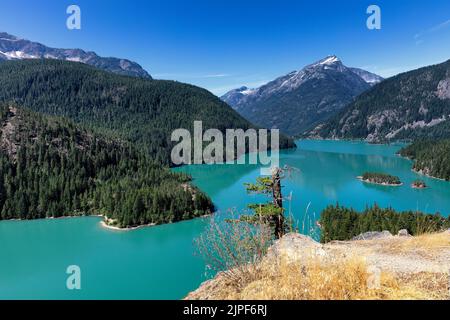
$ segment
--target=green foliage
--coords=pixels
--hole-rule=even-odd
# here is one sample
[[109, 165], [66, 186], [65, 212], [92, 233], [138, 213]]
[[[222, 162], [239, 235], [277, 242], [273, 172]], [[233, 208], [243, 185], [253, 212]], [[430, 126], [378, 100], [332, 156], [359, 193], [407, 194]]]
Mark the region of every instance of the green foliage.
[[378, 173], [367, 172], [363, 174], [362, 179], [364, 181], [380, 184], [399, 185], [401, 184], [400, 178], [396, 176], [388, 175], [390, 174]]
[[[204, 129], [217, 128], [223, 132], [227, 129], [247, 129], [253, 126], [219, 99], [204, 89], [171, 81], [159, 81], [122, 76], [99, 70], [83, 64], [56, 60], [25, 60], [21, 61], [8, 61], [0, 63], [0, 101], [11, 101], [30, 110], [17, 109], [17, 115], [6, 105], [1, 105], [0, 116], [2, 127], [0, 165], [0, 219], [27, 219], [92, 214], [104, 215], [119, 227], [128, 227], [151, 223], [167, 223], [204, 215], [212, 210], [212, 203], [206, 195], [188, 184], [188, 177], [173, 173], [166, 167], [170, 164], [170, 153], [175, 142], [171, 142], [171, 132], [181, 127], [192, 131], [194, 121], [202, 120]], [[293, 141], [281, 136], [280, 147], [294, 146]], [[12, 123], [14, 130], [8, 132]]]
[[427, 187], [426, 183], [422, 180], [416, 180], [411, 184], [415, 187], [420, 188], [425, 188]]
[[244, 184], [248, 193], [252, 194], [271, 194], [272, 190], [272, 187], [273, 183], [271, 178], [269, 177], [258, 177], [256, 183], [254, 184], [250, 183], [246, 183]]
[[[450, 71], [450, 60], [444, 63], [423, 68], [395, 76], [384, 81], [362, 94], [342, 111], [331, 119], [317, 131], [320, 136], [326, 138], [364, 139], [370, 136], [378, 142], [388, 142], [388, 134], [398, 131], [393, 138], [397, 140], [403, 139], [432, 138], [450, 138], [450, 122], [448, 118], [450, 111], [450, 99], [438, 97], [437, 93], [440, 81], [448, 78]], [[446, 121], [436, 125], [423, 127], [417, 126], [404, 126], [418, 122], [430, 123], [432, 120], [441, 119], [446, 116]]]
[[438, 178], [450, 181], [450, 139], [438, 140], [440, 141], [428, 140], [423, 140], [417, 141], [399, 151], [400, 155], [414, 160], [413, 170]]
[[70, 121], [63, 118], [50, 117], [5, 104], [0, 104], [0, 158], [0, 220], [11, 219], [30, 219], [79, 215], [103, 215], [114, 221], [118, 227], [130, 227], [152, 223], [168, 223], [201, 216], [210, 212], [213, 207], [209, 197], [188, 184], [190, 177], [175, 173], [157, 163], [128, 143], [108, 138], [80, 128]]
[[439, 214], [431, 215], [418, 212], [409, 211], [405, 212], [397, 212], [391, 208], [383, 209], [376, 205], [370, 208], [367, 208], [362, 212], [336, 205], [327, 207], [321, 214], [320, 224], [322, 228], [321, 239], [322, 244], [335, 240], [342, 240], [340, 241], [350, 240], [354, 237], [363, 233], [371, 231], [389, 231], [393, 234], [397, 234], [401, 230], [406, 228], [411, 235], [417, 235], [426, 232], [430, 232], [441, 231], [450, 228], [450, 218], [444, 218]]
[[281, 238], [289, 228], [289, 221], [285, 219], [284, 212], [281, 189], [281, 176], [283, 173], [283, 169], [279, 169], [270, 177], [259, 177], [255, 184], [247, 183], [245, 185], [248, 193], [253, 194], [262, 194], [271, 197], [272, 201], [264, 204], [251, 204], [247, 207], [252, 210], [254, 214], [252, 215], [244, 215], [240, 217], [241, 222], [260, 224], [269, 226], [273, 230], [274, 238]]
[[[24, 61], [9, 61], [0, 63], [0, 101], [15, 101], [19, 104], [32, 110], [50, 115], [66, 117], [95, 131], [113, 137], [129, 141], [144, 151], [159, 163], [170, 164], [170, 153], [174, 144], [171, 140], [171, 134], [175, 129], [184, 128], [192, 132], [194, 120], [203, 121], [203, 129], [216, 128], [224, 133], [226, 129], [247, 129], [253, 126], [218, 98], [205, 90], [194, 86], [171, 81], [150, 80], [118, 75], [96, 69], [80, 63], [50, 60], [28, 60]], [[293, 141], [281, 136], [280, 147], [294, 146]]]
[[252, 204], [247, 207], [252, 210], [255, 214], [250, 216], [246, 215], [241, 217], [242, 220], [249, 222], [257, 222], [266, 223], [266, 224], [271, 222], [273, 216], [277, 217], [283, 214], [285, 209], [277, 207], [273, 204], [272, 203], [268, 203], [266, 204]]

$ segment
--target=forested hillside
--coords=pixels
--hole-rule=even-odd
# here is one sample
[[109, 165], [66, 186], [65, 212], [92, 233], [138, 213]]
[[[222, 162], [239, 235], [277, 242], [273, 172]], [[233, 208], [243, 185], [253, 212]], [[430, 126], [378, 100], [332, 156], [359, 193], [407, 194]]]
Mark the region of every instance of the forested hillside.
[[[116, 75], [79, 63], [49, 60], [34, 60], [30, 61], [10, 61], [0, 63], [0, 101], [13, 101], [32, 110], [46, 114], [66, 117], [95, 131], [129, 141], [138, 146], [158, 162], [168, 164], [173, 144], [170, 140], [172, 131], [178, 128], [192, 129], [194, 120], [202, 120], [204, 129], [217, 128], [223, 132], [227, 129], [240, 128], [245, 130], [253, 126], [210, 92], [194, 86], [171, 81], [150, 80]], [[282, 148], [294, 145], [292, 141], [282, 137], [280, 143]]]
[[365, 139], [372, 142], [383, 142], [402, 139], [416, 139], [422, 137], [433, 138], [450, 138], [450, 61], [444, 63], [415, 70], [387, 79], [361, 95], [352, 103], [336, 116], [313, 130], [309, 135], [314, 137], [346, 139]]
[[414, 164], [413, 169], [418, 172], [434, 177], [450, 181], [450, 139], [438, 140], [440, 141], [421, 140], [415, 142], [409, 146], [402, 149], [399, 153], [400, 155], [414, 160]]
[[382, 209], [376, 205], [370, 208], [367, 208], [362, 212], [336, 205], [327, 207], [321, 214], [320, 223], [322, 228], [321, 233], [321, 242], [326, 243], [335, 240], [350, 240], [354, 237], [367, 232], [380, 231], [389, 231], [393, 234], [397, 234], [400, 230], [405, 229], [412, 235], [418, 235], [422, 233], [442, 231], [450, 227], [450, 217], [445, 218], [439, 214], [432, 215], [423, 213], [410, 211], [406, 212], [398, 212], [391, 208]]
[[151, 160], [148, 155], [140, 152], [127, 142], [107, 138], [79, 128], [76, 124], [66, 119], [46, 116], [23, 109], [12, 104], [0, 103], [0, 220], [9, 219], [29, 219], [81, 215], [105, 215], [118, 227], [129, 227], [151, 223], [167, 223], [204, 215], [212, 210], [212, 203], [206, 195], [188, 184], [189, 178], [183, 174], [174, 173]]

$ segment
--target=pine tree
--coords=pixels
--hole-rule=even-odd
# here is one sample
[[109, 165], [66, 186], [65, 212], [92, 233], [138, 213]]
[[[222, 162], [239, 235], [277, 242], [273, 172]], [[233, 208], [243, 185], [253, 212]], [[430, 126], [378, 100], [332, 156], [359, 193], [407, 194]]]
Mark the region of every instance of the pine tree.
[[286, 221], [284, 214], [282, 190], [281, 181], [284, 176], [284, 171], [279, 168], [274, 168], [271, 177], [259, 177], [254, 184], [246, 183], [247, 192], [251, 194], [262, 194], [271, 198], [270, 202], [262, 204], [252, 204], [248, 207], [253, 210], [254, 215], [245, 215], [241, 217], [241, 221], [253, 223], [261, 223], [269, 225], [273, 230], [274, 239], [280, 239], [285, 234], [287, 226], [286, 225]]

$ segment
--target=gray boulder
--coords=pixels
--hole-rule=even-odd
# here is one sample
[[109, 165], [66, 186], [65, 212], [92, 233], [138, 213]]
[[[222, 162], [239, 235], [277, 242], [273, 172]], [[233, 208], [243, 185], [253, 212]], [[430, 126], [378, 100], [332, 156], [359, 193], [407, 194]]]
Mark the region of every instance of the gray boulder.
[[390, 238], [394, 236], [388, 231], [383, 231], [381, 232], [367, 232], [359, 235], [351, 239], [354, 241], [363, 240], [372, 240], [379, 239]]
[[400, 237], [411, 237], [411, 236], [408, 231], [409, 230], [403, 229], [399, 231], [397, 235]]
[[326, 252], [323, 248], [323, 245], [317, 242], [311, 238], [307, 236], [295, 233], [291, 233], [286, 235], [282, 238], [276, 241], [269, 249], [267, 255], [268, 260], [273, 259], [279, 260], [281, 258], [285, 258], [289, 262], [295, 262], [308, 261], [309, 258], [313, 257], [317, 257], [322, 258], [326, 256]]

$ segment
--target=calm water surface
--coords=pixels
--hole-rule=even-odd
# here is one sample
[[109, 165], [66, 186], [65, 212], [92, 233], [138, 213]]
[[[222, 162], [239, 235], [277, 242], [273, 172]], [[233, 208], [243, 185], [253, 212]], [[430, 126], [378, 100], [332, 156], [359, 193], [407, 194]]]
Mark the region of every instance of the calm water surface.
[[[93, 217], [31, 221], [0, 221], [0, 299], [180, 299], [206, 279], [204, 263], [194, 253], [193, 239], [199, 235], [207, 223], [207, 218], [126, 232], [106, 230], [99, 225], [100, 219]], [[450, 212], [450, 183], [419, 176], [411, 171], [411, 162], [394, 155], [401, 145], [369, 145], [362, 142], [300, 141], [298, 150], [282, 151], [280, 164], [298, 168], [284, 183], [285, 195], [292, 193], [291, 210], [301, 229], [309, 221], [317, 218], [323, 208], [336, 202], [360, 210], [375, 203], [383, 207], [391, 206], [398, 210], [421, 210], [429, 213], [440, 212], [447, 217]], [[175, 169], [191, 174], [196, 184], [211, 196], [219, 211], [224, 212], [230, 209], [242, 210], [249, 203], [261, 200], [247, 196], [243, 183], [255, 180], [259, 173], [259, 167], [248, 165], [200, 165]], [[399, 176], [404, 183], [402, 187], [385, 187], [361, 183], [355, 178], [365, 171], [380, 171]], [[66, 290], [66, 268], [70, 265], [79, 265], [82, 273], [82, 288], [79, 292]], [[429, 185], [430, 189], [418, 190], [410, 188], [410, 183], [420, 177]]]

